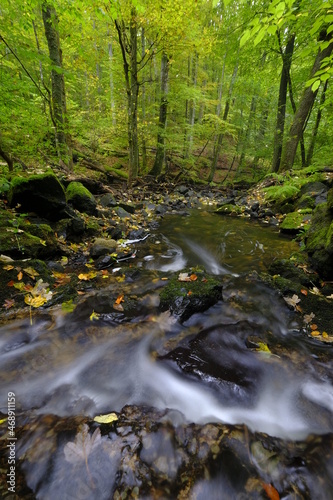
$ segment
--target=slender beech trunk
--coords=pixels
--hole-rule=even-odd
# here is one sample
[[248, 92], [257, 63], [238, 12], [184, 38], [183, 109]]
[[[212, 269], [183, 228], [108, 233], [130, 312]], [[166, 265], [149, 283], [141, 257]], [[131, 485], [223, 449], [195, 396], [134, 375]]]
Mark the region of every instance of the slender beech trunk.
[[278, 101], [277, 112], [276, 125], [274, 137], [274, 148], [272, 164], [272, 171], [277, 172], [280, 166], [283, 143], [284, 130], [285, 126], [286, 105], [289, 76], [295, 41], [295, 34], [290, 35], [287, 41], [286, 47], [284, 53], [282, 48], [280, 38], [278, 34], [281, 55], [283, 63], [281, 72], [279, 92]]
[[239, 163], [238, 169], [240, 170], [244, 161], [246, 149], [248, 144], [248, 140], [252, 126], [256, 111], [256, 109], [258, 98], [258, 94], [256, 94], [252, 96], [250, 111], [244, 136], [243, 135], [242, 144], [242, 148]]
[[58, 30], [58, 21], [56, 11], [52, 5], [44, 1], [42, 5], [42, 14], [46, 39], [48, 46], [50, 59], [53, 65], [56, 69], [51, 69], [52, 97], [52, 110], [53, 118], [56, 128], [56, 142], [59, 159], [64, 162], [67, 166], [71, 166], [71, 155], [69, 145], [69, 140], [67, 128], [65, 83], [64, 78], [62, 60], [62, 54]]
[[[195, 100], [192, 98], [189, 103], [189, 130], [188, 151], [188, 155], [190, 154], [192, 149], [193, 143], [193, 130], [195, 119]], [[198, 54], [196, 53], [192, 61], [192, 69], [191, 82], [193, 87], [195, 88], [197, 84], [197, 76], [198, 58]]]
[[131, 11], [131, 16], [129, 32], [129, 38], [128, 38], [124, 21], [115, 20], [115, 24], [117, 32], [122, 55], [127, 97], [128, 128], [129, 160], [128, 183], [130, 186], [132, 182], [138, 175], [139, 163], [138, 137], [137, 122], [138, 95], [139, 91], [137, 55], [137, 31], [136, 10], [134, 6]]
[[157, 142], [156, 156], [153, 168], [150, 173], [156, 177], [161, 174], [164, 159], [165, 155], [165, 137], [167, 114], [167, 109], [168, 101], [167, 103], [168, 85], [169, 59], [167, 54], [163, 53], [161, 63], [161, 96], [159, 116], [159, 120]]
[[[304, 89], [297, 111], [294, 116], [289, 132], [287, 141], [282, 154], [281, 163], [279, 171], [282, 172], [293, 167], [298, 144], [302, 135], [306, 121], [311, 112], [317, 94], [317, 90], [313, 93], [311, 86]], [[323, 50], [319, 50], [310, 74], [310, 78], [313, 78], [315, 74], [320, 68], [324, 58], [329, 58], [333, 49], [333, 42], [331, 41]]]
[[326, 80], [321, 96], [315, 123], [311, 137], [311, 140], [309, 145], [308, 152], [305, 164], [306, 166], [310, 166], [312, 159], [317, 136], [321, 119], [322, 115], [322, 109], [324, 105], [326, 97], [326, 93], [328, 85], [328, 80]]
[[[142, 103], [141, 107], [142, 111], [142, 120], [143, 124], [142, 133], [142, 168], [144, 169], [146, 168], [147, 160], [147, 153], [145, 133], [146, 110], [146, 87], [144, 81], [142, 84], [142, 91], [141, 93], [142, 97], [141, 99]], [[146, 50], [145, 37], [145, 32], [144, 28], [142, 28], [141, 35], [141, 61], [143, 61], [145, 57]]]
[[[212, 182], [216, 169], [219, 157], [221, 147], [224, 135], [224, 132], [221, 131], [218, 135], [216, 144], [215, 145], [214, 156], [211, 165], [210, 173], [208, 177], [208, 182]], [[237, 59], [233, 72], [228, 92], [228, 96], [225, 105], [223, 116], [223, 121], [226, 121], [229, 113], [231, 100], [232, 96], [233, 88], [236, 81], [238, 69], [238, 61]]]
[[110, 96], [110, 105], [112, 121], [112, 125], [116, 127], [116, 119], [115, 106], [114, 91], [113, 70], [113, 56], [112, 45], [110, 41], [108, 44], [109, 67], [109, 74]]

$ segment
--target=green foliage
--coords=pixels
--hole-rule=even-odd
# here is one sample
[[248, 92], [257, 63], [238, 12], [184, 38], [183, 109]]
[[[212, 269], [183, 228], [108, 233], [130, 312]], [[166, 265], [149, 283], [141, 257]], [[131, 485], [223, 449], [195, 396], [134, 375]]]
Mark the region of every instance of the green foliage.
[[296, 198], [299, 192], [298, 188], [289, 184], [286, 184], [281, 186], [271, 186], [264, 189], [265, 196], [267, 201], [283, 201], [290, 200]]

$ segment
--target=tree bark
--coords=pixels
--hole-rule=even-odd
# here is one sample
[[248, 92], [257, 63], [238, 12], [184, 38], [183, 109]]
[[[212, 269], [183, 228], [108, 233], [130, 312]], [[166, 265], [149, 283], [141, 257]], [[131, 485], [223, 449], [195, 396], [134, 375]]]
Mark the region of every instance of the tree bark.
[[[129, 160], [128, 183], [130, 186], [132, 182], [138, 175], [139, 161], [137, 118], [138, 97], [139, 91], [137, 55], [137, 31], [136, 10], [134, 6], [131, 11], [131, 16], [129, 34], [129, 40], [127, 36], [125, 22], [115, 20], [115, 24], [117, 31], [122, 55], [127, 97], [128, 128]], [[127, 52], [129, 55], [129, 61], [127, 57]]]
[[324, 105], [326, 97], [326, 93], [328, 85], [328, 80], [326, 80], [321, 96], [319, 106], [318, 108], [316, 120], [312, 134], [310, 143], [306, 160], [305, 164], [306, 166], [310, 166], [312, 159], [317, 136], [321, 119], [322, 115], [322, 109]]
[[161, 96], [159, 116], [159, 120], [157, 142], [156, 156], [153, 168], [150, 173], [156, 177], [161, 174], [162, 169], [163, 165], [163, 161], [165, 156], [165, 135], [167, 115], [167, 107], [168, 103], [167, 99], [168, 89], [168, 83], [169, 61], [168, 56], [163, 52], [161, 63]]
[[286, 104], [289, 75], [294, 48], [295, 38], [295, 34], [290, 34], [284, 53], [279, 40], [280, 48], [283, 64], [281, 74], [278, 100], [276, 124], [274, 139], [274, 148], [272, 164], [272, 171], [277, 172], [280, 166], [283, 143], [283, 140], [285, 124]]
[[54, 68], [51, 71], [52, 95], [52, 108], [53, 122], [56, 128], [56, 142], [59, 159], [65, 163], [68, 167], [72, 163], [69, 145], [69, 140], [67, 128], [65, 83], [63, 71], [62, 54], [58, 30], [58, 21], [56, 12], [53, 6], [44, 1], [42, 5], [42, 14], [46, 39], [48, 46], [50, 59]]
[[[298, 144], [302, 135], [306, 121], [311, 111], [318, 91], [313, 92], [311, 86], [310, 87], [306, 87], [301, 98], [297, 112], [295, 113], [293, 121], [289, 131], [288, 138], [283, 151], [280, 168], [279, 171], [284, 171], [293, 167]], [[329, 45], [322, 50], [319, 50], [310, 74], [310, 78], [313, 78], [316, 72], [320, 69], [323, 59], [327, 58], [331, 55], [333, 48], [333, 42], [331, 41]]]
[[[215, 145], [215, 149], [210, 171], [208, 178], [208, 182], [212, 182], [216, 169], [220, 152], [221, 147], [224, 135], [224, 132], [220, 132], [218, 135], [216, 144]], [[223, 115], [223, 121], [226, 121], [229, 113], [231, 99], [234, 85], [237, 77], [238, 67], [238, 61], [237, 59], [233, 72], [228, 92], [228, 96], [226, 102]]]

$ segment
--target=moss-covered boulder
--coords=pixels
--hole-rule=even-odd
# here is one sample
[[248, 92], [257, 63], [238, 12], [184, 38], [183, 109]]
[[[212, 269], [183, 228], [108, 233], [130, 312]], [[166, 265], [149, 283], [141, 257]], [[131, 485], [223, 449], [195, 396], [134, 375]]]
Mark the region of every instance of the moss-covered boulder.
[[92, 258], [96, 258], [109, 253], [113, 253], [117, 245], [116, 241], [112, 239], [100, 238], [96, 238], [93, 244], [90, 249], [90, 254]]
[[333, 217], [327, 203], [325, 203], [317, 206], [313, 214], [312, 221], [305, 240], [306, 246], [306, 250], [310, 257], [313, 267], [326, 279], [333, 279]]
[[243, 213], [244, 212], [244, 208], [238, 205], [234, 205], [234, 204], [229, 203], [219, 207], [216, 211], [217, 214], [235, 215], [239, 215]]
[[87, 188], [84, 187], [82, 183], [78, 182], [71, 182], [67, 187], [66, 192], [66, 196], [67, 202], [71, 204], [74, 208], [83, 213], [90, 215], [96, 215], [97, 211], [97, 203], [94, 197]]
[[48, 224], [34, 224], [30, 222], [28, 218], [10, 211], [0, 210], [0, 253], [15, 258], [23, 257], [28, 258], [42, 258], [49, 257], [57, 253], [58, 249], [57, 241], [54, 235], [54, 232]]
[[328, 191], [327, 196], [327, 204], [328, 208], [333, 215], [333, 188], [332, 188]]
[[8, 202], [10, 207], [20, 206], [20, 211], [25, 212], [33, 212], [47, 219], [54, 221], [66, 217], [66, 199], [64, 190], [58, 179], [50, 169], [44, 174], [38, 174], [27, 177], [13, 177], [8, 194]]
[[[185, 271], [178, 276], [173, 277], [164, 288], [160, 295], [160, 309], [163, 311], [169, 309], [174, 316], [178, 317], [180, 321], [185, 321], [194, 313], [204, 311], [222, 299], [222, 285], [218, 280], [202, 272], [193, 273]], [[185, 275], [189, 276], [189, 281], [184, 281]]]
[[300, 211], [292, 212], [287, 214], [285, 218], [281, 224], [280, 227], [281, 232], [288, 234], [295, 235], [299, 233], [308, 227], [311, 219], [311, 214], [305, 214]]

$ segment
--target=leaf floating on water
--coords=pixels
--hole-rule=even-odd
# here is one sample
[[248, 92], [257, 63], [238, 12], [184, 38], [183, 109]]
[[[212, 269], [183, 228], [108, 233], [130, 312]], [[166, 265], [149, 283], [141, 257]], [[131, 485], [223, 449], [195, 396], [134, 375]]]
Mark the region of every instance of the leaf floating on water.
[[266, 344], [262, 342], [258, 342], [257, 345], [258, 343], [258, 348], [256, 348], [256, 351], [261, 352], [265, 352], [271, 354], [271, 352], [267, 345], [268, 344]]
[[263, 483], [262, 482], [262, 486], [265, 491], [266, 494], [270, 500], [280, 500], [280, 497], [278, 492], [271, 484]]
[[83, 424], [83, 425], [76, 436], [74, 442], [69, 442], [65, 445], [64, 450], [65, 457], [66, 461], [74, 464], [83, 461], [87, 463], [87, 460], [91, 452], [100, 445], [101, 439], [101, 433], [98, 427], [91, 436], [89, 433], [89, 428], [87, 424]]
[[287, 304], [291, 306], [295, 309], [296, 309], [297, 305], [301, 300], [295, 293], [291, 298], [289, 297], [284, 297], [284, 299], [287, 303]]
[[96, 416], [93, 420], [99, 423], [106, 424], [111, 423], [118, 420], [118, 415], [117, 417], [116, 413], [109, 413], [111, 414], [100, 415]]
[[100, 318], [100, 314], [96, 313], [93, 309], [92, 315], [91, 313], [90, 318], [91, 321], [98, 320]]

